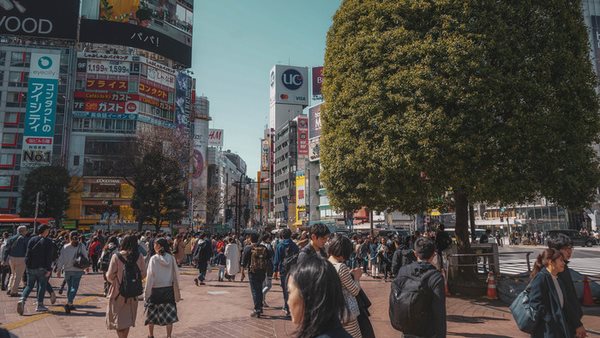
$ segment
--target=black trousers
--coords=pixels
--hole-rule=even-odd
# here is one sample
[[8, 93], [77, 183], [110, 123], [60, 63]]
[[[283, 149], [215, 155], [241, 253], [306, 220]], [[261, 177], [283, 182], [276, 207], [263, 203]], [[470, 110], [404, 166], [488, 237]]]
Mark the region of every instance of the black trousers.
[[252, 296], [254, 304], [254, 312], [262, 312], [263, 304], [263, 296], [262, 289], [263, 283], [266, 277], [265, 272], [261, 272], [255, 273], [249, 272], [248, 275]]

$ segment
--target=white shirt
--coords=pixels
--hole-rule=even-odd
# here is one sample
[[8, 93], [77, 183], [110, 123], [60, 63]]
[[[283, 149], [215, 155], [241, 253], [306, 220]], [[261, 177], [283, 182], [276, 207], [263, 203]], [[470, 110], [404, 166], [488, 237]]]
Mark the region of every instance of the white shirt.
[[552, 279], [553, 282], [558, 295], [559, 301], [561, 308], [563, 308], [564, 304], [564, 296], [562, 290], [558, 281], [558, 277], [553, 275], [551, 275]]

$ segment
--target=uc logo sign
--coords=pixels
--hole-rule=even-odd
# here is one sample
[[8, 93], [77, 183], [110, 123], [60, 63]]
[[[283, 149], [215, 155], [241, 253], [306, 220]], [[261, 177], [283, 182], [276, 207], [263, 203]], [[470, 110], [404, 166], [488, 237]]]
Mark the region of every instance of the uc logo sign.
[[302, 86], [303, 82], [303, 78], [302, 76], [297, 70], [293, 69], [287, 69], [282, 75], [282, 82], [287, 89], [292, 90], [296, 90]]
[[42, 56], [44, 57], [40, 57], [38, 61], [38, 65], [40, 68], [45, 70], [50, 68], [52, 65], [52, 59], [46, 56]]

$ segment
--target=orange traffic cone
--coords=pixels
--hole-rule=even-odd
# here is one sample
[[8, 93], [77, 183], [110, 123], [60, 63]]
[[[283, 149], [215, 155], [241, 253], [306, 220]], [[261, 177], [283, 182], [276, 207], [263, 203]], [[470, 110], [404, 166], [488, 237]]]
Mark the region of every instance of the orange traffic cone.
[[583, 300], [582, 304], [585, 306], [593, 306], [594, 304], [590, 284], [587, 276], [585, 276], [583, 282]]
[[495, 300], [498, 299], [497, 294], [496, 287], [496, 283], [494, 274], [491, 270], [488, 275], [487, 282], [488, 282], [487, 293], [487, 298], [491, 300]]

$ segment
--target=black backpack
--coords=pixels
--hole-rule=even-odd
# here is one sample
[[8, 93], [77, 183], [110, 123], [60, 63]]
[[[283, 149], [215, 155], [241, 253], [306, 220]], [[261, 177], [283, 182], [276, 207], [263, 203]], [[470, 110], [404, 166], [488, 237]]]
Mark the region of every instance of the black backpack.
[[392, 326], [397, 330], [401, 331], [405, 334], [424, 336], [431, 323], [422, 318], [432, 318], [433, 314], [432, 306], [433, 292], [428, 286], [428, 279], [438, 271], [433, 269], [418, 276], [411, 275], [407, 276], [401, 275], [396, 278], [392, 284], [389, 300], [389, 316]]
[[284, 268], [286, 272], [289, 272], [293, 266], [297, 264], [298, 257], [300, 251], [296, 245], [290, 244], [285, 249], [285, 255], [282, 262]]
[[115, 248], [111, 249], [113, 250], [108, 249], [104, 252], [104, 256], [103, 254], [102, 257], [99, 261], [99, 268], [100, 270], [105, 272], [108, 271], [109, 265], [110, 265], [110, 261], [114, 252], [117, 249]]
[[132, 262], [126, 260], [118, 251], [116, 254], [118, 258], [124, 265], [123, 274], [123, 278], [120, 284], [119, 295], [125, 298], [133, 298], [139, 296], [143, 293], [142, 276], [141, 272], [136, 262], [137, 259]]
[[416, 254], [415, 256], [414, 250], [410, 249], [405, 249], [401, 251], [402, 261], [402, 266], [410, 264], [416, 261], [417, 261]]

